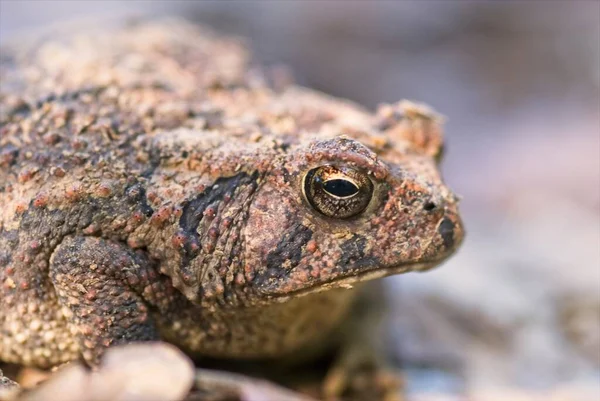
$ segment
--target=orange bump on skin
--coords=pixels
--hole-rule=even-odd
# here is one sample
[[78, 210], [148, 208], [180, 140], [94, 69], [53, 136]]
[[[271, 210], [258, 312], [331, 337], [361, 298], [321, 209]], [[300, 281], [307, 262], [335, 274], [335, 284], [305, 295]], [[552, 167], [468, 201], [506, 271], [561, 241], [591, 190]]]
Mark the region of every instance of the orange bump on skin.
[[210, 218], [215, 216], [216, 212], [216, 211], [213, 207], [209, 207], [203, 212], [204, 216], [205, 216]]
[[101, 228], [100, 227], [100, 226], [93, 224], [91, 224], [91, 225], [83, 229], [83, 233], [89, 235], [91, 235], [99, 232]]
[[22, 184], [23, 183], [25, 183], [33, 178], [38, 171], [38, 168], [32, 167], [28, 167], [30, 168], [25, 168], [19, 173], [18, 178], [18, 182]]
[[47, 205], [48, 203], [48, 194], [44, 192], [41, 192], [43, 193], [39, 193], [34, 199], [33, 202], [33, 206], [36, 207], [43, 207]]
[[108, 197], [112, 195], [113, 189], [111, 183], [106, 182], [102, 182], [97, 188], [95, 192], [95, 195], [99, 197], [104, 198]]
[[170, 217], [172, 212], [172, 210], [170, 206], [164, 206], [160, 208], [151, 216], [151, 221], [153, 225], [160, 225], [167, 221]]
[[77, 137], [71, 141], [71, 146], [76, 150], [81, 150], [85, 149], [88, 145], [86, 141], [83, 138]]
[[182, 207], [178, 207], [180, 206], [176, 207], [175, 207], [173, 211], [173, 214], [176, 219], [179, 219], [181, 216], [183, 212], [183, 211]]
[[59, 134], [55, 132], [51, 133], [49, 133], [43, 136], [43, 142], [48, 145], [53, 145], [57, 144], [60, 140], [61, 138]]
[[95, 300], [98, 294], [96, 290], [95, 289], [91, 289], [87, 291], [84, 296], [87, 301], [90, 301]]
[[136, 226], [142, 223], [145, 219], [145, 215], [139, 211], [135, 211], [137, 212], [132, 213], [131, 217], [131, 221], [132, 225]]
[[15, 214], [20, 215], [26, 210], [27, 210], [27, 205], [23, 203], [19, 203], [15, 205]]
[[52, 175], [53, 175], [56, 177], [63, 177], [66, 175], [66, 171], [63, 168], [59, 167], [52, 167], [50, 171]]
[[245, 282], [244, 275], [240, 273], [237, 273], [235, 277], [235, 282], [237, 285], [241, 285]]
[[148, 201], [152, 203], [154, 203], [158, 198], [158, 194], [156, 192], [152, 191], [150, 192], [148, 192], [147, 197]]
[[82, 183], [76, 182], [71, 184], [66, 188], [65, 193], [65, 198], [70, 201], [74, 201], [78, 200], [82, 195], [83, 191]]
[[317, 252], [318, 246], [316, 242], [317, 241], [311, 240], [307, 243], [306, 248], [306, 250], [311, 253]]
[[7, 278], [6, 278], [4, 282], [4, 286], [9, 289], [13, 289], [17, 286], [16, 285], [13, 279], [9, 277]]
[[172, 244], [177, 248], [181, 248], [184, 246], [186, 239], [186, 237], [184, 233], [177, 233], [173, 236], [172, 240]]
[[146, 245], [145, 244], [145, 242], [141, 240], [143, 239], [131, 237], [127, 239], [127, 244], [130, 248], [135, 249], [141, 248]]

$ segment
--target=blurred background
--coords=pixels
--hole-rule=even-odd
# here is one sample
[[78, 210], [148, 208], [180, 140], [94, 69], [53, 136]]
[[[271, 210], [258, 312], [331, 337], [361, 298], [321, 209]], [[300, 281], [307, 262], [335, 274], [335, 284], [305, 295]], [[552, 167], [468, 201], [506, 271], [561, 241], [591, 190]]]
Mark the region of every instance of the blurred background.
[[386, 282], [392, 301], [386, 326], [392, 357], [403, 366], [411, 400], [526, 400], [597, 400], [600, 395], [600, 2], [503, 2], [399, 1], [395, 2], [323, 1], [203, 2], [179, 1], [0, 1], [0, 38], [2, 42], [49, 25], [98, 18], [174, 14], [214, 27], [217, 31], [246, 37], [260, 63], [289, 65], [298, 83], [347, 98], [372, 109], [380, 102], [393, 102], [405, 98], [428, 103], [448, 118], [446, 129], [448, 149], [443, 167], [447, 183], [464, 198], [461, 207], [469, 236], [460, 252], [442, 268], [431, 272], [389, 278]]

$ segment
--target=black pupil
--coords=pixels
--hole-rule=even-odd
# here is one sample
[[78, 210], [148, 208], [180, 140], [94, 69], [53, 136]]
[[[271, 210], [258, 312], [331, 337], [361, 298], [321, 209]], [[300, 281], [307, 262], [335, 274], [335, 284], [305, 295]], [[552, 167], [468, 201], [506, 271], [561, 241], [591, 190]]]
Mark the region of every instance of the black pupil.
[[336, 196], [341, 197], [347, 197], [358, 193], [359, 189], [351, 182], [347, 180], [341, 179], [335, 179], [326, 181], [323, 185], [323, 188], [329, 193]]

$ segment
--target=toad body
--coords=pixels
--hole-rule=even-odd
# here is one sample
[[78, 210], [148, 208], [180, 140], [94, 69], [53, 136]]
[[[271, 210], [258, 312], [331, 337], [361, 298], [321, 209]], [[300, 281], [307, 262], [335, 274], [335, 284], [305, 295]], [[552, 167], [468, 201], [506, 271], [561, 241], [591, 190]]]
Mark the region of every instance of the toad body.
[[427, 107], [408, 102], [383, 106], [373, 114], [356, 105], [289, 84], [251, 65], [244, 45], [180, 21], [140, 23], [109, 30], [2, 48], [0, 71], [0, 361], [48, 367], [82, 357], [94, 366], [105, 348], [120, 343], [163, 339], [191, 353], [219, 358], [278, 358], [316, 346], [346, 315], [356, 292], [347, 288], [373, 278], [434, 267], [454, 252], [464, 237], [455, 195], [442, 183], [437, 164], [442, 146], [440, 119]]

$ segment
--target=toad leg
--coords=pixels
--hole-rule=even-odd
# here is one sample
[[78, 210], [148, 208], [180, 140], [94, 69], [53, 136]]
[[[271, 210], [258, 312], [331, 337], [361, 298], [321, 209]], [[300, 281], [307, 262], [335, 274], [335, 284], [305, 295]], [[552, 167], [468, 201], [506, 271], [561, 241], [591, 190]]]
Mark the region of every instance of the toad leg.
[[56, 290], [61, 306], [66, 310], [72, 331], [77, 338], [83, 358], [91, 365], [96, 365], [106, 347], [129, 342], [157, 340], [158, 334], [149, 312], [149, 306], [142, 295], [154, 291], [151, 280], [158, 276], [147, 257], [143, 253], [133, 251], [123, 244], [93, 237], [67, 237], [56, 249], [50, 260], [50, 278]]
[[392, 364], [387, 355], [383, 322], [387, 311], [384, 290], [382, 283], [366, 283], [361, 292], [352, 315], [340, 328], [342, 340], [338, 354], [328, 372], [322, 386], [324, 400], [338, 400], [343, 399], [347, 396], [351, 399], [393, 401], [404, 401], [403, 390], [404, 384], [401, 373]]

